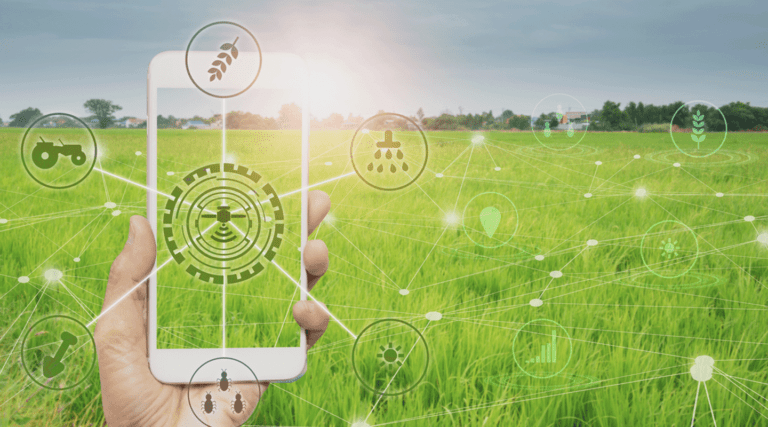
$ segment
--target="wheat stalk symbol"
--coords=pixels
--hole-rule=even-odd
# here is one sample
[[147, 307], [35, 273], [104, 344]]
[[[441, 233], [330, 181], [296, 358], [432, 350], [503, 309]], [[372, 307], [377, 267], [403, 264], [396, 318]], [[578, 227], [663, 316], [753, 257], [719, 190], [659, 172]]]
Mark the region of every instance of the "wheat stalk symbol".
[[[227, 65], [231, 65], [233, 58], [237, 59], [239, 52], [235, 45], [239, 38], [238, 36], [233, 43], [225, 43], [220, 46], [220, 49], [226, 51], [230, 51], [231, 55], [225, 52], [223, 52], [217, 55], [220, 59], [213, 61], [212, 66], [214, 66], [207, 71], [211, 73], [210, 80], [211, 82], [215, 79], [221, 80], [222, 76], [222, 73], [226, 72]], [[225, 60], [226, 64], [221, 60], [221, 58]]]
[[704, 116], [700, 112], [700, 110], [697, 110], [696, 114], [693, 115], [693, 126], [692, 130], [693, 134], [691, 136], [692, 140], [697, 143], [697, 149], [700, 149], [700, 143], [704, 141], [707, 135], [701, 135], [704, 131]]

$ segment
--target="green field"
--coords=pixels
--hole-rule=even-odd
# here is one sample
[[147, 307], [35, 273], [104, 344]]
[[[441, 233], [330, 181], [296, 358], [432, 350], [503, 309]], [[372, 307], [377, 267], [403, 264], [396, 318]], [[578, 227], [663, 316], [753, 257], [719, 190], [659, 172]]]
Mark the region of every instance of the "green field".
[[[557, 152], [542, 147], [530, 133], [483, 133], [485, 141], [472, 145], [473, 133], [429, 132], [429, 165], [416, 184], [395, 192], [380, 192], [351, 175], [317, 187], [331, 195], [332, 212], [311, 238], [324, 239], [330, 251], [330, 269], [312, 293], [356, 334], [380, 318], [404, 319], [422, 333], [431, 355], [424, 380], [404, 395], [381, 398], [361, 385], [351, 365], [353, 338], [335, 322], [309, 354], [309, 372], [295, 383], [271, 385], [248, 425], [343, 426], [367, 419], [368, 425], [547, 426], [688, 426], [691, 422], [698, 385], [689, 372], [696, 356], [709, 355], [715, 359], [715, 375], [701, 388], [696, 410], [697, 425], [729, 426], [766, 425], [768, 385], [767, 327], [768, 245], [755, 241], [768, 230], [768, 135], [731, 133], [720, 152], [698, 160], [677, 152], [668, 134], [589, 133], [576, 148]], [[98, 373], [95, 369], [81, 386], [60, 393], [43, 389], [28, 378], [21, 364], [20, 338], [35, 321], [50, 314], [66, 314], [87, 322], [100, 312], [110, 265], [126, 240], [129, 215], [146, 215], [146, 191], [95, 171], [75, 188], [59, 191], [43, 188], [27, 176], [19, 159], [20, 130], [0, 129], [0, 312], [6, 321], [0, 331], [0, 393], [3, 397], [0, 419], [11, 425], [29, 419], [28, 425], [103, 425]], [[525, 375], [516, 362], [512, 342], [523, 325], [535, 319], [549, 319], [563, 326], [570, 338], [570, 360], [561, 372], [545, 380]], [[101, 169], [143, 184], [146, 179], [146, 133], [140, 130], [98, 130]], [[466, 234], [479, 231], [461, 226], [465, 207], [476, 195], [488, 192], [500, 193], [515, 204], [516, 218], [503, 217], [498, 227], [511, 239], [496, 249], [477, 246]], [[255, 148], [254, 160], [241, 163], [274, 177], [290, 172], [297, 164], [275, 140], [299, 140], [296, 131], [227, 131], [229, 145]], [[320, 131], [311, 133], [310, 184], [352, 172], [348, 157], [351, 131]], [[158, 136], [178, 147], [175, 163], [160, 163], [162, 183], [169, 185], [196, 167], [218, 161], [215, 154], [195, 147], [218, 131], [163, 131]], [[670, 219], [687, 225], [694, 241], [675, 240], [685, 268], [666, 259], [643, 262], [643, 235], [656, 224]], [[667, 280], [651, 273], [645, 262], [680, 274]], [[256, 322], [282, 321], [287, 305], [281, 301], [279, 318], [256, 313]], [[61, 282], [48, 283], [43, 273], [54, 267], [64, 272]], [[664, 248], [667, 234], [649, 233], [652, 249]], [[218, 334], [199, 330], [195, 339], [216, 342]], [[108, 201], [116, 202], [119, 216], [103, 206]], [[427, 320], [427, 312], [440, 312], [441, 320]], [[534, 297], [544, 300], [539, 308], [528, 304]], [[221, 302], [208, 300], [212, 314]], [[291, 298], [293, 288], [276, 290]], [[231, 310], [247, 314], [248, 304]]]

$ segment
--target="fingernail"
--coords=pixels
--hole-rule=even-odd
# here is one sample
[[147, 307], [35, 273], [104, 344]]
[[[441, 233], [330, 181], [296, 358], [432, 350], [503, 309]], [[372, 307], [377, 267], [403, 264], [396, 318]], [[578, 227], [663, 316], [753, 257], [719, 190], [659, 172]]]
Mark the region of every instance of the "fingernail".
[[128, 238], [126, 244], [128, 245], [132, 245], [135, 237], [135, 229], [132, 219], [130, 222], [129, 229], [129, 233]]

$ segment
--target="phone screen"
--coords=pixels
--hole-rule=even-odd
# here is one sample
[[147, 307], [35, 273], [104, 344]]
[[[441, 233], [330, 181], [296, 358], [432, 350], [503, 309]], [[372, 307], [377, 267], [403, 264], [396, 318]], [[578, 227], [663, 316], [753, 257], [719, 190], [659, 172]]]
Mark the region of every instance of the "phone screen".
[[236, 98], [222, 99], [209, 96], [196, 89], [159, 88], [157, 96], [158, 127], [157, 138], [157, 349], [296, 347], [300, 345], [300, 330], [292, 316], [292, 306], [300, 299], [301, 239], [301, 115], [300, 90], [259, 89], [255, 86]]

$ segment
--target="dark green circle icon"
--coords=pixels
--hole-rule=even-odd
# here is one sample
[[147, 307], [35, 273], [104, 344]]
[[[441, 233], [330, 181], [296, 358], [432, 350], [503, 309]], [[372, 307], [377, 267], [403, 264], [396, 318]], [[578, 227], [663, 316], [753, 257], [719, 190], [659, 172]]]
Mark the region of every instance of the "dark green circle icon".
[[[227, 425], [231, 425], [232, 417], [249, 412], [254, 414], [261, 400], [260, 382], [251, 368], [240, 360], [229, 357], [219, 357], [207, 361], [195, 370], [190, 379], [187, 389], [188, 404], [194, 416], [203, 424], [210, 427], [214, 427], [202, 420], [213, 416], [220, 411], [228, 412], [222, 419], [227, 420]], [[256, 388], [258, 396], [254, 399], [253, 394], [244, 392], [245, 387]], [[203, 391], [202, 395], [196, 396], [193, 403], [192, 391], [196, 392]], [[193, 384], [197, 375], [203, 376], [202, 380]], [[243, 425], [251, 417], [245, 417], [238, 426]], [[207, 388], [199, 383], [207, 383], [211, 385]]]
[[163, 224], [164, 241], [174, 260], [185, 268], [186, 272], [204, 282], [223, 285], [242, 282], [256, 276], [265, 268], [264, 260], [272, 261], [281, 245], [285, 231], [283, 207], [275, 190], [270, 183], [262, 182], [262, 176], [246, 167], [227, 163], [215, 163], [197, 169], [183, 178], [183, 183], [170, 192], [173, 197], [166, 203]]
[[[720, 150], [724, 144], [727, 136], [727, 122], [723, 112], [713, 104], [707, 101], [696, 100], [688, 102], [679, 107], [673, 115], [670, 124], [670, 135], [675, 146], [680, 152], [690, 157], [697, 158], [703, 158], [711, 156]], [[693, 103], [698, 104], [707, 104], [711, 106], [720, 113], [725, 127], [722, 140], [718, 143], [710, 146], [711, 142], [707, 142], [709, 146], [715, 148], [710, 148], [706, 154], [700, 155], [688, 153], [688, 151], [694, 151], [698, 152], [702, 150], [701, 145], [707, 141], [708, 134], [705, 129], [705, 116], [698, 111], [685, 120], [692, 125], [692, 133], [685, 133], [685, 143], [691, 146], [687, 151], [681, 147], [684, 141], [676, 141], [673, 129], [673, 123], [678, 113], [685, 107]]]
[[[573, 352], [571, 339], [566, 329], [557, 322], [547, 319], [535, 319], [523, 325], [516, 333], [512, 345], [512, 350], [514, 361], [521, 370], [530, 377], [542, 379], [551, 378], [560, 374], [569, 365]], [[521, 333], [527, 329], [525, 337], [521, 337]], [[567, 344], [563, 347], [563, 340]]]
[[681, 222], [673, 220], [666, 220], [657, 223], [650, 227], [643, 236], [640, 249], [642, 261], [651, 273], [661, 278], [669, 279], [678, 278], [689, 272], [693, 267], [698, 259], [699, 247], [696, 235], [689, 227]]
[[395, 396], [404, 394], [412, 390], [425, 378], [429, 363], [429, 351], [428, 346], [422, 334], [417, 329], [407, 322], [397, 319], [383, 319], [374, 322], [364, 328], [360, 333], [354, 343], [351, 356], [353, 369], [359, 381], [366, 389], [383, 396]]
[[484, 248], [498, 248], [508, 243], [515, 235], [519, 224], [518, 213], [514, 204], [510, 199], [500, 193], [486, 192], [475, 196], [466, 204], [462, 217], [462, 226], [466, 235], [475, 244]]
[[[92, 130], [79, 117], [66, 113], [52, 113], [37, 118], [26, 130], [22, 139], [20, 150], [22, 164], [29, 176], [39, 184], [52, 189], [65, 189], [73, 187], [87, 178], [93, 169], [96, 163], [98, 152], [96, 140]], [[61, 184], [55, 183], [65, 177], [71, 178]], [[71, 125], [80, 125], [82, 128], [71, 129]], [[88, 133], [83, 133], [83, 128]]]
[[[248, 29], [241, 25], [230, 21], [217, 21], [209, 24], [198, 30], [190, 40], [186, 49], [185, 58], [185, 64], [188, 75], [193, 84], [201, 91], [210, 96], [218, 98], [230, 98], [235, 97], [245, 92], [252, 87], [258, 78], [262, 67], [262, 53], [258, 42], [253, 34]], [[205, 90], [195, 80], [189, 67], [189, 52], [193, 42], [203, 31], [215, 25], [229, 25], [237, 27], [246, 32], [254, 42], [259, 54], [259, 64], [255, 75], [247, 87], [236, 93], [228, 95], [218, 95]], [[231, 43], [228, 42], [216, 47], [221, 51], [218, 55], [211, 58], [211, 65], [207, 72], [210, 74], [210, 81], [218, 80], [222, 80], [226, 75], [227, 66], [234, 66], [233, 62], [237, 60], [239, 50], [236, 48], [237, 38]]]
[[421, 175], [427, 166], [429, 150], [426, 136], [419, 125], [410, 118], [400, 114], [392, 113], [380, 113], [362, 122], [354, 133], [350, 147], [350, 157], [354, 170], [363, 182], [374, 188], [384, 191], [394, 191], [402, 189], [414, 183]]
[[[582, 117], [588, 114], [585, 108], [578, 99], [570, 95], [562, 93], [556, 93], [547, 96], [539, 101], [532, 111], [531, 117], [544, 117], [544, 127], [539, 129], [536, 123], [532, 123], [531, 130], [538, 142], [543, 146], [554, 151], [564, 151], [569, 150], [577, 146], [587, 134], [588, 122], [584, 126]], [[580, 106], [581, 111], [577, 112], [565, 111], [574, 102]], [[554, 129], [550, 124], [554, 118], [557, 122]]]
[[[41, 319], [29, 328], [22, 343], [21, 356], [22, 364], [27, 375], [36, 383], [42, 387], [52, 390], [60, 391], [74, 388], [86, 380], [93, 370], [96, 364], [96, 345], [93, 335], [83, 323], [72, 317], [64, 315], [52, 315]], [[77, 380], [68, 385], [68, 380], [80, 376]], [[86, 350], [89, 340], [91, 345], [90, 352]], [[58, 387], [50, 386], [57, 383]]]

